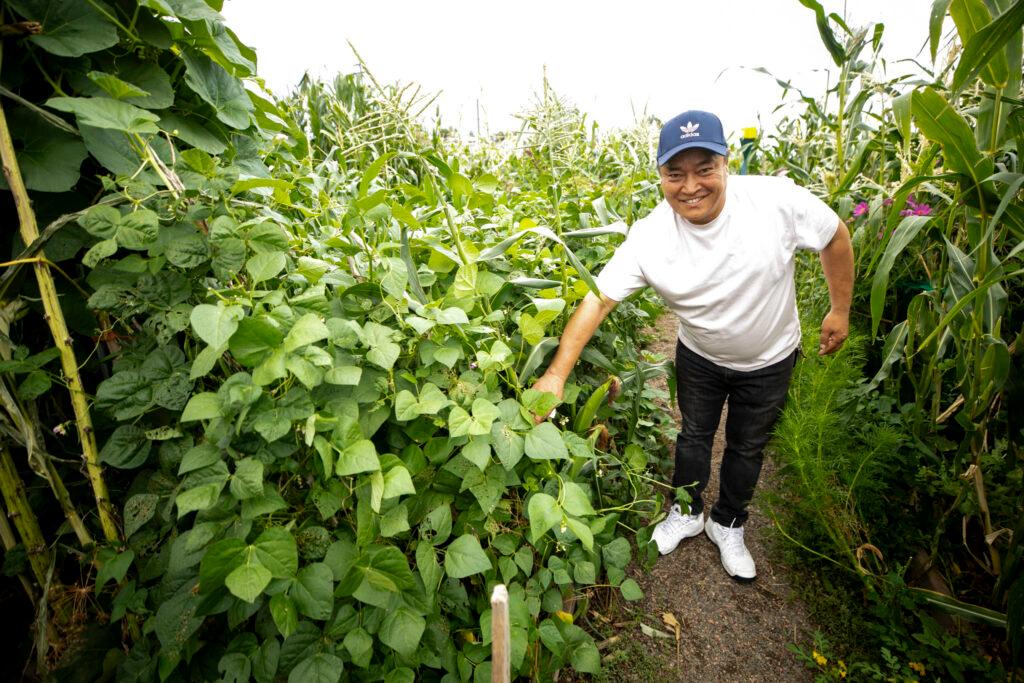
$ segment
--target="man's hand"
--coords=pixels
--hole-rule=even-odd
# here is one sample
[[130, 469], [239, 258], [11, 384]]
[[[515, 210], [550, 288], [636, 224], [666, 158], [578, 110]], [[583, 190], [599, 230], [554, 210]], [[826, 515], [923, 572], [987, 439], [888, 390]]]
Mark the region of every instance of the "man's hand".
[[[564, 396], [564, 390], [565, 378], [549, 371], [542, 376], [537, 381], [531, 388], [543, 392], [548, 392], [554, 394], [561, 401]], [[534, 420], [535, 424], [539, 424], [550, 417], [550, 415], [535, 415]]]
[[834, 311], [830, 311], [823, 320], [819, 344], [819, 355], [823, 355], [832, 354], [840, 348], [849, 334], [849, 315]]

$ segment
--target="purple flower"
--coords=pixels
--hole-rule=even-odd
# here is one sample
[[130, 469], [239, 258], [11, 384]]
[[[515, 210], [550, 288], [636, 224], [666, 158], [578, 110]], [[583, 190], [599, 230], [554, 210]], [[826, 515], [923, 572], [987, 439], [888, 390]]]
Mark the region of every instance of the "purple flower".
[[914, 215], [924, 216], [926, 215], [930, 215], [932, 211], [930, 205], [921, 203], [923, 204], [917, 204], [914, 208]]
[[853, 216], [858, 217], [868, 212], [869, 207], [867, 202], [862, 201], [855, 206], [853, 210]]
[[893, 202], [892, 198], [884, 198], [882, 204], [887, 207], [891, 205]]

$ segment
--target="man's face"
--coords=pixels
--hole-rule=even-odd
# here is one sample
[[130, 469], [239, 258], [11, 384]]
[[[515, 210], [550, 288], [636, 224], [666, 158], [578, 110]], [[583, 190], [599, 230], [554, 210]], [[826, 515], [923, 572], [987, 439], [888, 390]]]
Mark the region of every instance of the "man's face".
[[659, 167], [661, 186], [665, 198], [677, 214], [693, 224], [706, 224], [715, 219], [721, 212], [725, 203], [725, 193], [727, 174], [727, 163], [725, 157], [702, 148], [690, 148], [675, 155], [664, 165]]

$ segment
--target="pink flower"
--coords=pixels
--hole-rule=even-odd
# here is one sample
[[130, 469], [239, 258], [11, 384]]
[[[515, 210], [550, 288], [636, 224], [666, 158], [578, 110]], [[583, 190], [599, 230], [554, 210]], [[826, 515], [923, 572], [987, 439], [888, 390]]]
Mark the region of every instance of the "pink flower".
[[867, 202], [862, 201], [855, 206], [853, 210], [853, 216], [858, 217], [868, 212], [869, 207]]
[[919, 204], [914, 207], [914, 215], [924, 216], [926, 215], [930, 215], [933, 209], [927, 204]]
[[891, 205], [893, 202], [892, 198], [884, 198], [882, 204], [887, 207]]

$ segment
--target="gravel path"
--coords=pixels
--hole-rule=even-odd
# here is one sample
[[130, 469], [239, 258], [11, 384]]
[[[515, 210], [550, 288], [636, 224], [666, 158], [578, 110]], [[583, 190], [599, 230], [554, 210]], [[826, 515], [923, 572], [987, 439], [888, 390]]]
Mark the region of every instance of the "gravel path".
[[[662, 615], [670, 611], [681, 624], [681, 645], [677, 656], [675, 640], [654, 638], [627, 630], [621, 635], [632, 640], [629, 647], [637, 657], [607, 657], [611, 666], [606, 675], [609, 681], [749, 682], [770, 681], [812, 681], [813, 677], [786, 647], [790, 642], [806, 643], [814, 629], [782, 562], [774, 557], [767, 546], [771, 523], [759, 510], [756, 496], [746, 528], [746, 541], [757, 565], [758, 579], [751, 584], [740, 584], [727, 577], [720, 563], [717, 547], [703, 534], [683, 541], [673, 553], [659, 558], [651, 573], [634, 572], [645, 593], [644, 600], [633, 605], [634, 613], [642, 622], [664, 632], [672, 630], [662, 622]], [[674, 316], [664, 314], [656, 324], [657, 339], [648, 349], [670, 358], [674, 357], [676, 326]], [[718, 489], [718, 470], [723, 452], [725, 412], [715, 439], [711, 480], [704, 497], [709, 510]], [[777, 485], [774, 463], [766, 457], [758, 489], [766, 489]], [[671, 406], [676, 421], [680, 418], [677, 407]]]

